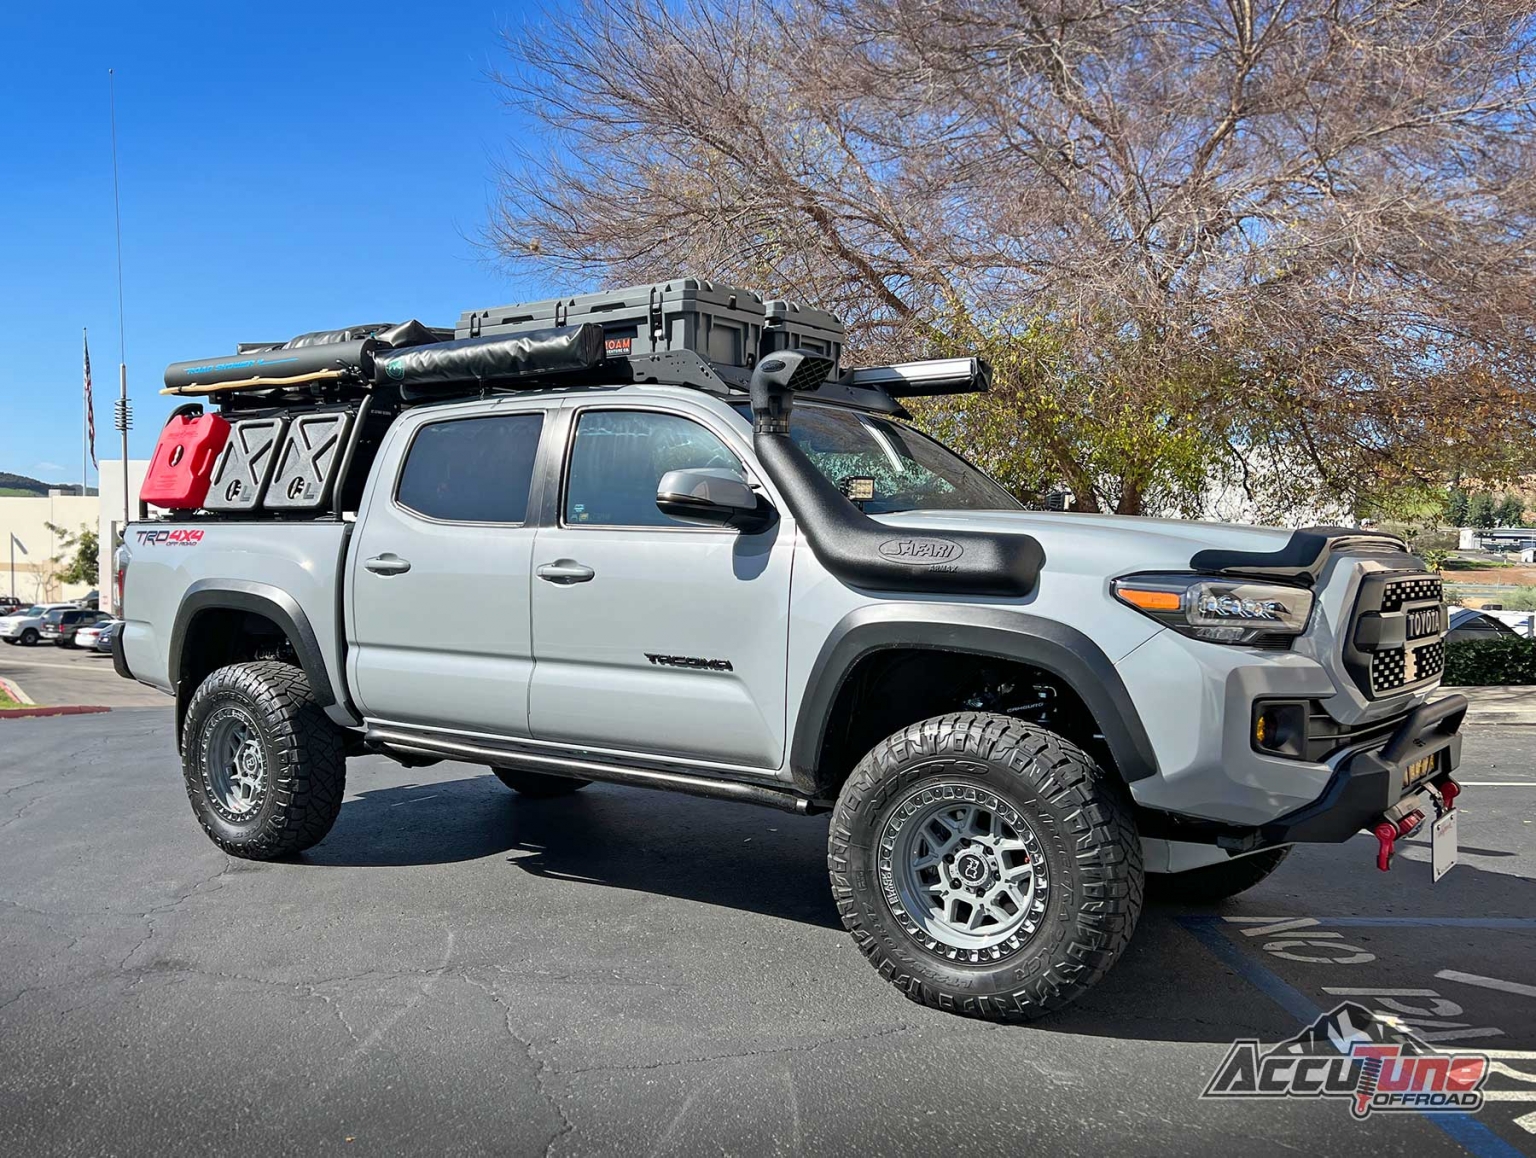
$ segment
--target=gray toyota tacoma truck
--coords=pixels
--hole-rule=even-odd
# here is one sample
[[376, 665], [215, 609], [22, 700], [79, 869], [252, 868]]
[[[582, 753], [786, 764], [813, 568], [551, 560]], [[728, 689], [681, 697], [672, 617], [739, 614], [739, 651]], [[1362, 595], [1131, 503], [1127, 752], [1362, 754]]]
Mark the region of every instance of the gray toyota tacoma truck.
[[[834, 348], [793, 346], [794, 330], [748, 329], [749, 349], [720, 352], [702, 324], [684, 334], [655, 306], [656, 287], [633, 334], [596, 310], [434, 331], [415, 323], [329, 332], [169, 369], [168, 390], [204, 398], [171, 424], [227, 424], [216, 460], [165, 515], [128, 526], [115, 576], [126, 622], [113, 651], [118, 672], [171, 693], [187, 792], [196, 818], [219, 848], [253, 860], [292, 856], [324, 839], [341, 812], [347, 757], [375, 752], [412, 766], [447, 759], [485, 766], [517, 793], [548, 798], [603, 780], [830, 816], [827, 868], [842, 921], [870, 962], [914, 1000], [967, 1015], [1021, 1021], [1055, 1010], [1090, 988], [1126, 948], [1148, 887], [1185, 900], [1217, 900], [1258, 884], [1294, 845], [1375, 832], [1384, 869], [1397, 839], [1452, 813], [1464, 697], [1437, 696], [1446, 631], [1440, 580], [1396, 538], [1342, 527], [1295, 530], [1032, 511], [959, 456], [904, 422], [903, 396], [986, 388], [987, 366], [969, 358], [840, 372]], [[169, 426], [152, 469], [179, 470], [188, 451]], [[713, 321], [762, 308], [732, 295]], [[708, 323], [707, 302], [687, 301], [681, 314]]]

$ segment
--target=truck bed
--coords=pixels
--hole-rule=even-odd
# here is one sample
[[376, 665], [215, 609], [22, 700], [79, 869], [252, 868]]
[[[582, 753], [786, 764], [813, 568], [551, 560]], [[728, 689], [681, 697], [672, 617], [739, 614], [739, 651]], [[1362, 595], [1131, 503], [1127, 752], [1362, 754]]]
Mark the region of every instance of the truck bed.
[[166, 669], [178, 650], [176, 636], [197, 612], [196, 592], [204, 587], [247, 592], [255, 599], [269, 599], [306, 620], [332, 688], [345, 689], [339, 580], [353, 523], [340, 521], [200, 520], [193, 522], [141, 522], [130, 525], [124, 538], [131, 557], [125, 581], [123, 655], [135, 678], [174, 693], [177, 673]]

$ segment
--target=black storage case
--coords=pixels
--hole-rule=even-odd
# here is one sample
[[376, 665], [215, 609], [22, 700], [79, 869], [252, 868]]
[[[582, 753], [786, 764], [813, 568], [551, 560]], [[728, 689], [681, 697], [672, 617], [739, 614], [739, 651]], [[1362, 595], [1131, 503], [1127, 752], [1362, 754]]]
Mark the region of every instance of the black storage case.
[[755, 292], [694, 278], [679, 278], [667, 282], [550, 300], [514, 304], [464, 312], [454, 332], [457, 339], [514, 333], [593, 322], [602, 325], [606, 356], [613, 357], [691, 350], [711, 362], [727, 366], [750, 367], [760, 352], [765, 318], [763, 298]]
[[810, 350], [831, 359], [833, 366], [827, 377], [834, 380], [841, 373], [840, 364], [845, 336], [844, 324], [833, 314], [784, 299], [773, 299], [764, 304], [765, 321], [760, 352], [764, 357], [773, 352], [794, 349]]

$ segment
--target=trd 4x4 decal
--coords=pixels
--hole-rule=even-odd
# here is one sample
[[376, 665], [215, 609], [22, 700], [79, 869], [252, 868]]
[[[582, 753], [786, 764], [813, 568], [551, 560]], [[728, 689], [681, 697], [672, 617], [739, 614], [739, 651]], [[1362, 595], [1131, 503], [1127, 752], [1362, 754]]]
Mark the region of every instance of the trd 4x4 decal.
[[188, 546], [200, 544], [206, 531], [196, 528], [177, 528], [175, 529], [140, 529], [135, 531], [135, 536], [139, 545], [181, 545]]

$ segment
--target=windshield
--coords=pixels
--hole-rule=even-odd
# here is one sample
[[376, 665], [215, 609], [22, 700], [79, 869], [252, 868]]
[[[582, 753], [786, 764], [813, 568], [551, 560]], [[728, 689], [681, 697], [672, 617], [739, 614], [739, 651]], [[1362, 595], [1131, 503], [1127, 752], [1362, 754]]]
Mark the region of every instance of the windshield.
[[874, 514], [913, 510], [1019, 510], [1023, 506], [992, 480], [934, 440], [910, 427], [876, 416], [839, 408], [800, 404], [791, 413], [790, 438], [824, 476], [849, 495], [864, 512]]

